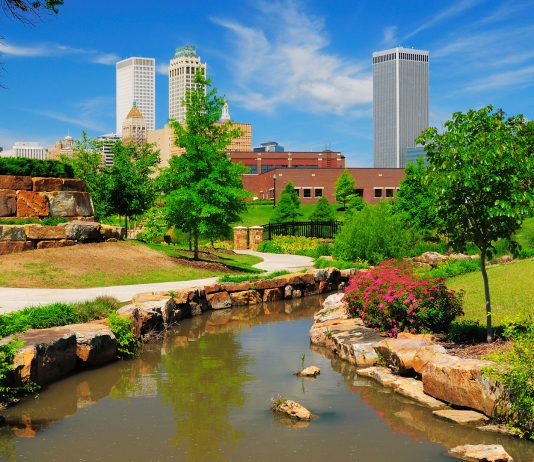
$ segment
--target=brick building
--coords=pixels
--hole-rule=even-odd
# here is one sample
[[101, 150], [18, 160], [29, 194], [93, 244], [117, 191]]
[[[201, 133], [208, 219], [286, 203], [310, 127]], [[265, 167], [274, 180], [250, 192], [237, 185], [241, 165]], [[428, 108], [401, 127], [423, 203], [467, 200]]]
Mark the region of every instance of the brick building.
[[262, 174], [275, 169], [316, 169], [345, 168], [345, 158], [340, 152], [336, 152], [329, 150], [325, 150], [320, 152], [296, 152], [292, 151], [284, 152], [262, 152], [244, 151], [230, 152], [230, 157], [233, 162], [240, 162], [247, 167], [250, 174]]
[[[294, 184], [302, 203], [315, 203], [319, 197], [326, 196], [331, 203], [335, 203], [335, 184], [338, 177], [343, 172], [343, 168], [311, 168], [276, 168], [258, 175], [250, 174], [243, 175], [244, 188], [251, 192], [259, 199], [271, 199], [276, 195], [277, 201], [282, 190], [289, 181]], [[355, 193], [359, 194], [368, 203], [376, 203], [382, 199], [394, 197], [398, 189], [400, 181], [404, 176], [404, 170], [395, 168], [347, 168], [349, 172], [355, 180]], [[273, 154], [290, 154], [288, 153], [269, 153]]]

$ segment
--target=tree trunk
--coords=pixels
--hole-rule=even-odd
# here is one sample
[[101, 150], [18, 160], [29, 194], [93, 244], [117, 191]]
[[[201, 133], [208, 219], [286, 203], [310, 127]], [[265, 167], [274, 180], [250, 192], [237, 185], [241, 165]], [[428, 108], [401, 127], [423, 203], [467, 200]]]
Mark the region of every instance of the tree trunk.
[[195, 231], [194, 234], [194, 260], [199, 260], [198, 245], [199, 240], [198, 231]]
[[189, 233], [189, 237], [188, 241], [189, 251], [192, 251], [193, 250], [192, 239], [192, 232], [190, 229]]
[[128, 238], [128, 217], [126, 216], [124, 217], [125, 223], [125, 230], [127, 238]]
[[488, 278], [485, 265], [486, 259], [486, 249], [481, 249], [480, 261], [480, 265], [484, 284], [484, 289], [486, 305], [486, 315], [487, 337], [487, 341], [488, 343], [493, 341], [492, 321], [491, 306], [489, 286]]

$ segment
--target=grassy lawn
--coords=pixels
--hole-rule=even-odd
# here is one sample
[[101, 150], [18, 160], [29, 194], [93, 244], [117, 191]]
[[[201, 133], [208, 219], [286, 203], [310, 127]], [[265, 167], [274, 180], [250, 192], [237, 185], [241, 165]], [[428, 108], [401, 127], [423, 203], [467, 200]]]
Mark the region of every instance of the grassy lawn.
[[[247, 210], [241, 217], [240, 221], [234, 224], [236, 227], [237, 225], [246, 226], [263, 225], [268, 223], [273, 213], [274, 209], [271, 205], [249, 205]], [[300, 221], [308, 221], [309, 217], [315, 208], [315, 204], [301, 204], [300, 208], [303, 214]], [[332, 209], [336, 212], [337, 219], [342, 219], [343, 215], [342, 213], [337, 211], [337, 204], [331, 204]]]
[[[518, 261], [508, 264], [488, 268], [488, 274], [492, 307], [493, 322], [496, 326], [508, 319], [512, 319], [525, 313], [534, 314], [534, 286], [533, 282], [534, 268], [534, 259]], [[478, 271], [447, 279], [447, 287], [456, 290], [465, 290], [464, 305], [465, 319], [478, 320], [485, 326], [485, 304], [483, 284], [481, 273]]]
[[179, 258], [184, 256], [169, 246], [149, 246], [134, 241], [88, 244], [56, 249], [45, 249], [0, 256], [0, 286], [7, 287], [34, 288], [81, 288], [179, 281], [219, 276], [230, 273], [224, 265], [232, 267], [232, 274], [259, 272], [250, 265], [260, 262], [261, 258], [245, 255], [217, 254], [211, 261], [207, 258], [198, 264]]

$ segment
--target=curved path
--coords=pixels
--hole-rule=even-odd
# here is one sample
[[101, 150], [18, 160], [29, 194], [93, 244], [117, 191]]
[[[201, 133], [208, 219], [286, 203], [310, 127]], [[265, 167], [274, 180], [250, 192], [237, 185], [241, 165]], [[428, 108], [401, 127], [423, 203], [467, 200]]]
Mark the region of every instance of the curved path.
[[[134, 295], [144, 292], [177, 290], [206, 285], [215, 283], [218, 277], [184, 281], [130, 285], [75, 289], [50, 289], [28, 288], [10, 288], [0, 287], [0, 314], [20, 309], [28, 306], [43, 305], [58, 302], [76, 302], [90, 300], [100, 296], [112, 296], [123, 302], [131, 300]], [[238, 253], [254, 255], [263, 258], [264, 261], [252, 266], [271, 272], [281, 270], [296, 271], [313, 266], [313, 259], [305, 256], [272, 254], [246, 250], [247, 251], [235, 251]]]

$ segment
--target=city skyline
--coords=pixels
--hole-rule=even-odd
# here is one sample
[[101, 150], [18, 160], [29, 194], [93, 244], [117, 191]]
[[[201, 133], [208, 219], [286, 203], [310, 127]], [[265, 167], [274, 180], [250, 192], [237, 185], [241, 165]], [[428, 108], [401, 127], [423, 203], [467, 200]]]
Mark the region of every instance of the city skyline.
[[[430, 102], [430, 126], [439, 126], [455, 112], [492, 104], [511, 114], [522, 113], [530, 119], [534, 118], [534, 54], [528, 46], [534, 35], [531, 12], [534, 2], [509, 2], [462, 0], [443, 3], [439, 8], [420, 2], [392, 2], [387, 10], [370, 1], [356, 5], [340, 0], [328, 6], [319, 1], [303, 2], [290, 1], [271, 4], [248, 2], [173, 7], [169, 4], [155, 4], [146, 12], [135, 0], [126, 12], [120, 2], [105, 4], [97, 0], [91, 7], [66, 3], [57, 16], [46, 16], [32, 28], [2, 16], [0, 23], [4, 38], [0, 45], [0, 59], [5, 69], [0, 78], [6, 89], [0, 90], [0, 146], [9, 149], [15, 140], [38, 141], [45, 146], [52, 146], [55, 140], [69, 134], [78, 138], [83, 128], [92, 136], [113, 131], [115, 126], [115, 62], [131, 56], [147, 56], [156, 58], [156, 128], [162, 127], [168, 116], [168, 61], [178, 46], [194, 44], [221, 95], [227, 95], [233, 120], [254, 124], [254, 145], [273, 139], [291, 150], [321, 150], [327, 146], [346, 155], [348, 166], [371, 166], [373, 162], [372, 80], [371, 52], [401, 45], [429, 50], [432, 58]], [[132, 40], [132, 32], [139, 21], [143, 24], [143, 40]], [[105, 5], [106, 17], [97, 13]]]

